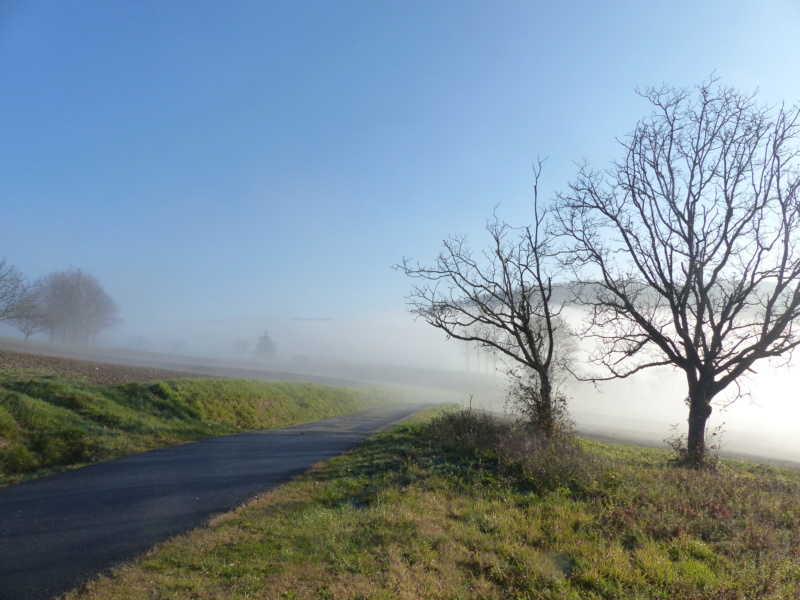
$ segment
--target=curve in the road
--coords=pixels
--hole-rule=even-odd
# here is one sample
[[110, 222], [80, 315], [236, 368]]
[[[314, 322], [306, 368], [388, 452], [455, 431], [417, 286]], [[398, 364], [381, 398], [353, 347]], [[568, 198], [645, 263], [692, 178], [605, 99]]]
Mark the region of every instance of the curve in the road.
[[0, 489], [0, 600], [42, 600], [67, 591], [103, 571], [133, 557], [166, 538], [205, 524], [212, 516], [230, 510], [263, 491], [279, 485], [314, 464], [350, 450], [366, 438], [425, 409], [428, 405], [402, 404], [275, 430], [226, 436], [126, 457]]

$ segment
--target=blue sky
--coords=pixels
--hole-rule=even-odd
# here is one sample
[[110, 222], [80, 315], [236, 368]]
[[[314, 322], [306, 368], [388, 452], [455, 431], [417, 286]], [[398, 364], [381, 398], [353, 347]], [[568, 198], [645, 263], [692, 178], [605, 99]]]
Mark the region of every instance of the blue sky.
[[390, 267], [405, 256], [431, 262], [448, 233], [466, 233], [480, 249], [483, 225], [498, 203], [501, 216], [518, 225], [531, 219], [531, 161], [548, 155], [542, 187], [544, 197], [567, 185], [582, 157], [601, 168], [617, 155], [616, 137], [623, 137], [649, 109], [633, 88], [664, 83], [693, 86], [715, 71], [726, 83], [747, 91], [760, 87], [763, 102], [800, 100], [800, 4], [793, 1], [555, 2], [449, 2], [301, 1], [281, 2], [0, 0], [0, 254], [32, 278], [74, 265], [96, 276], [120, 306], [126, 336], [149, 323], [282, 320], [324, 316], [352, 324], [365, 317], [374, 333], [376, 315], [402, 315], [410, 282]]

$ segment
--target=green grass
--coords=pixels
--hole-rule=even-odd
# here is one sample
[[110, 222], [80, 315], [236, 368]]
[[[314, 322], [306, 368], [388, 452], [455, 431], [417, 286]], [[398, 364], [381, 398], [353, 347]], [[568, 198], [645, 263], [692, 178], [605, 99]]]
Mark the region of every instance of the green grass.
[[0, 484], [7, 484], [62, 469], [207, 437], [257, 429], [267, 429], [349, 413], [392, 402], [390, 392], [371, 388], [337, 388], [305, 383], [278, 383], [231, 379], [186, 379], [105, 386], [28, 371], [0, 368]]
[[193, 532], [165, 543], [136, 561], [68, 596], [70, 600], [117, 598], [477, 598], [608, 599], [627, 598], [694, 599], [797, 598], [800, 591], [800, 472], [723, 460], [716, 471], [695, 471], [676, 466], [665, 451], [579, 440], [549, 445], [485, 416], [461, 413], [414, 420], [368, 441], [358, 449], [316, 469]]

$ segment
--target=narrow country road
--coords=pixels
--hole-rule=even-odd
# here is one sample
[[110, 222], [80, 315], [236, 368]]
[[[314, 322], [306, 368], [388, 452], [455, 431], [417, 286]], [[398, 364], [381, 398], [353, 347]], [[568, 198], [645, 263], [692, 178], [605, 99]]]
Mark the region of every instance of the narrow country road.
[[166, 538], [205, 524], [212, 516], [232, 509], [259, 493], [280, 484], [317, 463], [350, 450], [366, 438], [425, 409], [430, 405], [401, 404], [276, 430], [226, 436], [126, 457], [0, 489], [0, 600], [43, 600], [68, 591], [100, 572], [133, 557]]

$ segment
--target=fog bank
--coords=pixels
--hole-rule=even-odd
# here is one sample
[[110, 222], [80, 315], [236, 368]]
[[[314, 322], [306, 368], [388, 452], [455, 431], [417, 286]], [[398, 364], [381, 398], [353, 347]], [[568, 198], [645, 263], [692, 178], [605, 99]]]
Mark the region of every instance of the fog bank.
[[[125, 361], [145, 361], [173, 368], [187, 364], [246, 369], [260, 377], [318, 379], [336, 384], [377, 384], [403, 387], [420, 400], [469, 404], [502, 413], [505, 409], [505, 379], [502, 365], [473, 348], [468, 353], [463, 343], [445, 340], [443, 333], [402, 313], [377, 314], [341, 319], [256, 319], [201, 321], [156, 321], [126, 324], [118, 330], [106, 333], [102, 343], [124, 350], [85, 349], [93, 355]], [[683, 402], [687, 387], [679, 373], [665, 368], [648, 370], [624, 380], [602, 383], [596, 387], [588, 383], [568, 382], [569, 409], [580, 433], [651, 445], [662, 445], [664, 439], [674, 434], [671, 425], [678, 425], [677, 433], [685, 434], [688, 411]], [[726, 407], [722, 406], [733, 399], [735, 388], [717, 400], [710, 422], [710, 430], [723, 425], [723, 453], [761, 457], [775, 461], [800, 461], [800, 377], [796, 368], [777, 368], [757, 363], [757, 373], [743, 382], [749, 394]], [[267, 361], [252, 354], [257, 338], [265, 329], [271, 333], [278, 354]], [[15, 333], [6, 327], [0, 334], [15, 338]], [[238, 340], [248, 347], [236, 346]]]

